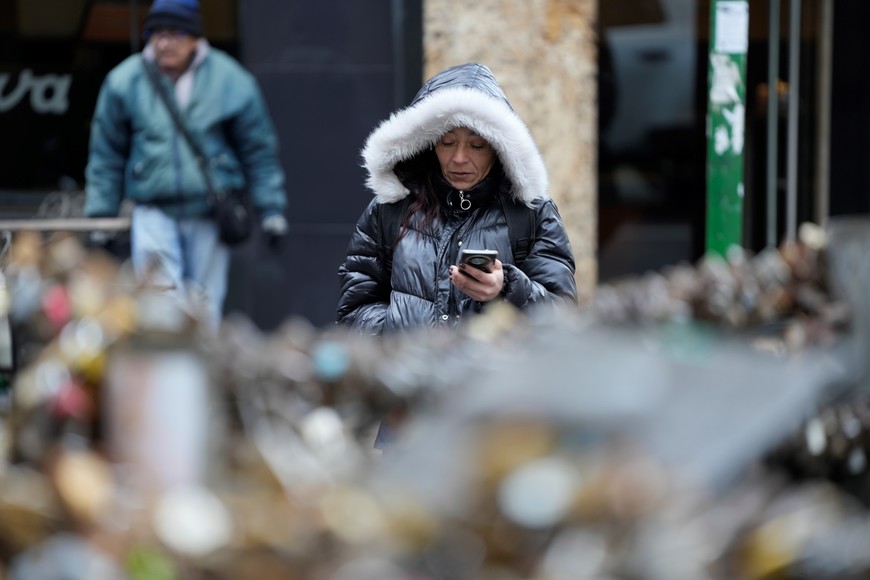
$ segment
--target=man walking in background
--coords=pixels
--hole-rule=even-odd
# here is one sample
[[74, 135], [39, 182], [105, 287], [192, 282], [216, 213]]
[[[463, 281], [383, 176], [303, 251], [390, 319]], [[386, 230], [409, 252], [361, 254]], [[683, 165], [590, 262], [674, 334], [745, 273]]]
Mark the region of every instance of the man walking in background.
[[[227, 53], [210, 46], [203, 36], [198, 0], [155, 0], [145, 20], [144, 34], [147, 44], [141, 53], [128, 57], [108, 74], [102, 86], [93, 117], [86, 177], [86, 216], [93, 217], [117, 216], [123, 197], [132, 200], [131, 257], [137, 274], [156, 284], [174, 289], [184, 301], [206, 299], [208, 323], [218, 325], [226, 292], [230, 250], [220, 239], [214, 216], [214, 191], [246, 190], [265, 235], [273, 240], [286, 234], [284, 175], [277, 158], [277, 137], [255, 78]], [[172, 106], [183, 128], [173, 120]], [[158, 90], [169, 96], [165, 103]], [[196, 149], [203, 155], [200, 166]]]

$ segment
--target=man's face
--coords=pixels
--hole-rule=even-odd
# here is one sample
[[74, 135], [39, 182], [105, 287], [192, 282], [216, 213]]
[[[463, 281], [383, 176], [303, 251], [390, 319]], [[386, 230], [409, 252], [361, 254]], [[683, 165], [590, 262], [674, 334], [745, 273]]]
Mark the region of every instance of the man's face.
[[189, 65], [196, 49], [197, 39], [186, 32], [170, 29], [157, 29], [152, 34], [150, 42], [154, 47], [156, 64], [163, 73], [175, 78], [181, 75]]

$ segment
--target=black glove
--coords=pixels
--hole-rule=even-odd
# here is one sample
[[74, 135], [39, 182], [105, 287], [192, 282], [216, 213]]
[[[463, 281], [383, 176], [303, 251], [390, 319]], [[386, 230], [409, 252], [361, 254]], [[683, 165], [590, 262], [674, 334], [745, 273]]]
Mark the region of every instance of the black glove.
[[131, 240], [129, 231], [102, 231], [98, 230], [89, 233], [85, 242], [85, 247], [92, 249], [98, 249], [107, 252], [120, 260], [124, 260], [130, 257], [131, 251]]
[[88, 246], [104, 248], [111, 242], [114, 237], [114, 232], [99, 230], [93, 230], [88, 236]]
[[288, 224], [283, 215], [277, 214], [274, 214], [264, 217], [261, 223], [261, 229], [268, 241], [270, 246], [275, 247], [288, 232]]

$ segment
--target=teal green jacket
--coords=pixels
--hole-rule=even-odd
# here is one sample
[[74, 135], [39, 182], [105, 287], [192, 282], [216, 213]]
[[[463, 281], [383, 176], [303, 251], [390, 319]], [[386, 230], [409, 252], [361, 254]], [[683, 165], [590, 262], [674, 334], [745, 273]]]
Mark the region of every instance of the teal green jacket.
[[[209, 209], [206, 184], [192, 151], [175, 127], [167, 110], [150, 83], [140, 54], [129, 57], [111, 71], [102, 85], [92, 121], [86, 179], [86, 215], [90, 217], [117, 216], [123, 197], [145, 204], [158, 204], [169, 214], [179, 216], [208, 215]], [[204, 59], [196, 67], [190, 101], [180, 115], [207, 159], [215, 189], [248, 188], [254, 206], [261, 217], [283, 212], [286, 205], [284, 175], [277, 158], [277, 138], [259, 88], [253, 76], [231, 57], [218, 49], [209, 47]], [[168, 95], [175, 94], [170, 80], [161, 76]]]

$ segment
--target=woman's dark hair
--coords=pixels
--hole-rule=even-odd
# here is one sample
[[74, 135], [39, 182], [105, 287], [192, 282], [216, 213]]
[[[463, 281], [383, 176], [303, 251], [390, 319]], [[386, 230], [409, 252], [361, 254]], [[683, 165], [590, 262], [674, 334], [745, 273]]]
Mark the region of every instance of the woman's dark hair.
[[402, 218], [399, 234], [394, 241], [392, 251], [406, 232], [408, 224], [412, 215], [418, 212], [423, 212], [424, 216], [419, 225], [421, 230], [426, 230], [438, 215], [439, 207], [435, 186], [435, 180], [441, 168], [433, 147], [412, 158], [398, 163], [393, 169], [398, 179], [416, 196], [407, 208]]

